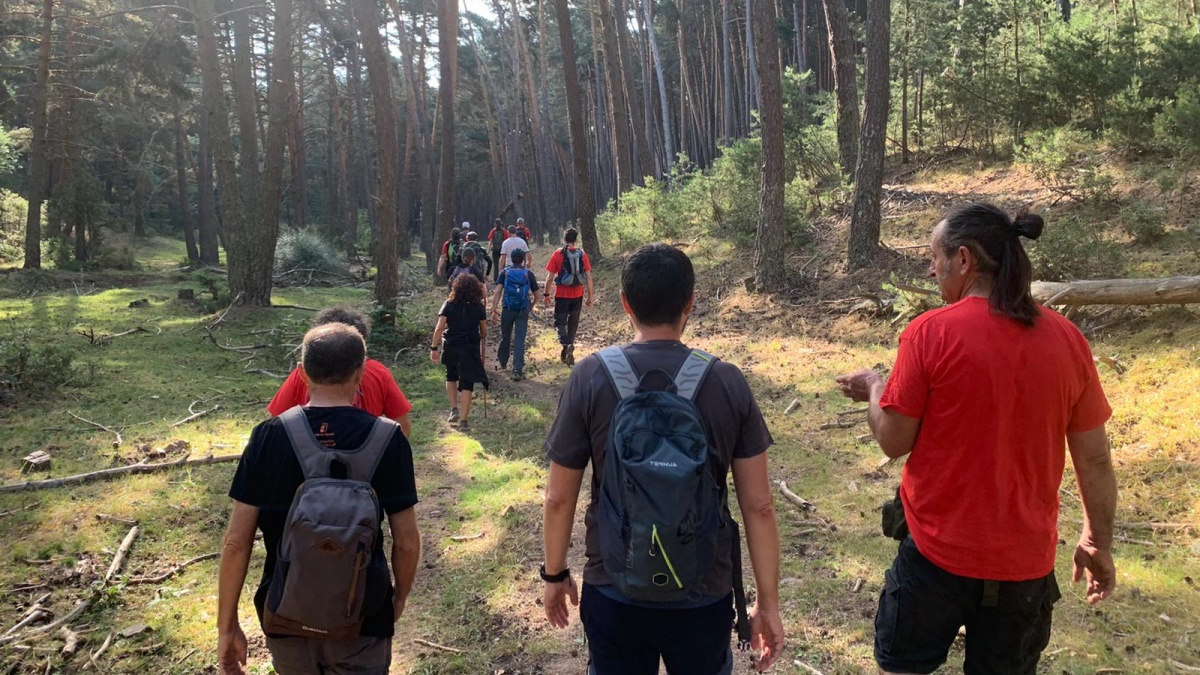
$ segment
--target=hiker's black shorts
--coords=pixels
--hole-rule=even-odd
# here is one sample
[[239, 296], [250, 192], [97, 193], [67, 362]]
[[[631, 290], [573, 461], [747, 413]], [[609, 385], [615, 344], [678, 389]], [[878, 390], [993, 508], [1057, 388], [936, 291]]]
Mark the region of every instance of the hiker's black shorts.
[[474, 391], [474, 382], [460, 379], [459, 366], [459, 348], [453, 345], [447, 344], [443, 344], [441, 360], [446, 370], [445, 382], [453, 382], [458, 384], [457, 391]]
[[695, 609], [658, 609], [635, 606], [607, 597], [594, 586], [584, 583], [580, 605], [580, 616], [588, 639], [589, 659], [588, 675], [658, 675], [660, 658], [670, 675], [728, 675], [732, 669], [731, 639], [734, 614], [731, 595], [722, 600]]
[[910, 536], [900, 544], [896, 559], [886, 574], [875, 622], [875, 659], [881, 669], [888, 672], [921, 675], [931, 673], [945, 662], [950, 648], [962, 626], [966, 627], [966, 656], [963, 670], [966, 675], [1035, 675], [1040, 655], [1049, 642], [1053, 604], [1061, 597], [1053, 572], [1040, 579], [1016, 582], [995, 582], [958, 576], [942, 569], [923, 557]]

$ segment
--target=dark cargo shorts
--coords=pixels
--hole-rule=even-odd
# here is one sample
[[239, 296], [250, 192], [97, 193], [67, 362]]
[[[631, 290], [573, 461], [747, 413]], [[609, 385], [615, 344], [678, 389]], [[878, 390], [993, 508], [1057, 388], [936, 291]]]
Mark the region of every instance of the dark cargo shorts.
[[920, 675], [931, 673], [944, 663], [960, 627], [966, 626], [966, 656], [963, 670], [966, 675], [1035, 675], [1041, 653], [1049, 642], [1053, 604], [1061, 597], [1053, 572], [1040, 579], [1015, 582], [995, 582], [958, 576], [941, 569], [923, 556], [910, 536], [902, 542], [892, 567], [887, 571], [876, 617], [875, 658], [879, 667], [886, 672]]

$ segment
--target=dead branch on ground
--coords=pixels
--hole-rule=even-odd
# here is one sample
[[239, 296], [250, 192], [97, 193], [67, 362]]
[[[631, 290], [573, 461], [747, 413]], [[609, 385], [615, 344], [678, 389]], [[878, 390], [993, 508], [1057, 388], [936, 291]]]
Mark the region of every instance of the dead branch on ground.
[[305, 306], [290, 304], [272, 304], [269, 308], [276, 309], [290, 309], [313, 312], [321, 311], [317, 308], [313, 308]]
[[43, 603], [50, 598], [52, 592], [47, 592], [33, 602], [26, 614], [18, 621], [18, 623], [4, 633], [4, 637], [10, 635], [19, 631], [23, 628], [51, 615], [45, 607]]
[[809, 665], [800, 660], [797, 659], [793, 661], [794, 664], [812, 675], [824, 675], [824, 673]]
[[89, 343], [95, 346], [103, 346], [117, 338], [137, 333], [151, 333], [143, 327], [139, 326], [119, 333], [107, 335], [97, 336], [94, 329], [90, 328], [86, 331], [75, 331], [80, 335], [89, 339]]
[[119, 448], [123, 441], [122, 435], [116, 430], [99, 423], [83, 418], [70, 411], [67, 411], [68, 415], [80, 421], [88, 424], [113, 434], [116, 437], [112, 443], [112, 448]]
[[155, 584], [163, 582], [188, 568], [191, 565], [218, 558], [220, 552], [213, 552], [196, 557], [172, 567], [166, 571], [158, 575], [146, 577], [136, 577], [125, 580], [126, 585]]
[[483, 538], [485, 536], [485, 532], [482, 531], [474, 535], [460, 536], [451, 536], [449, 540], [457, 542], [462, 542], [476, 540]]
[[65, 659], [68, 659], [75, 654], [79, 647], [81, 642], [80, 634], [69, 629], [69, 627], [65, 626], [59, 630], [59, 635], [64, 639], [65, 643], [59, 654]]
[[137, 520], [121, 518], [119, 517], [101, 513], [97, 513], [95, 516], [96, 520], [103, 522], [108, 522], [126, 525], [127, 526], [139, 525]]
[[240, 292], [234, 297], [229, 305], [218, 317], [214, 322], [206, 326], [209, 330], [222, 322], [230, 311], [237, 303], [244, 294]]
[[187, 466], [196, 466], [237, 461], [241, 454], [236, 455], [208, 456], [191, 460], [187, 454], [177, 460], [159, 463], [148, 463], [143, 460], [134, 464], [60, 478], [26, 482], [4, 485], [0, 485], [0, 494], [14, 492], [43, 489], [72, 485], [128, 474], [140, 474], [149, 473]]
[[195, 420], [207, 415], [220, 409], [220, 405], [214, 405], [211, 409], [200, 411], [196, 411], [193, 409], [195, 405], [202, 402], [204, 400], [196, 400], [191, 403], [188, 408], [189, 416], [186, 417], [170, 425], [171, 428], [175, 428], [187, 423]]
[[466, 653], [466, 650], [446, 646], [438, 644], [422, 638], [415, 638], [413, 643], [449, 653], [455, 653], [457, 654]]
[[256, 350], [267, 348], [271, 346], [270, 344], [265, 344], [238, 346], [223, 345], [218, 342], [212, 332], [210, 326], [204, 325], [206, 336], [214, 345], [223, 350], [245, 355], [248, 354], [253, 355]]
[[96, 661], [108, 648], [111, 644], [114, 636], [114, 632], [110, 631], [105, 639], [98, 649], [90, 655], [88, 663], [83, 666], [84, 670], [90, 667], [100, 668], [96, 662]]
[[265, 369], [252, 368], [244, 371], [245, 373], [252, 374], [259, 374], [276, 379], [286, 379], [288, 375], [284, 374], [275, 373]]
[[12, 515], [35, 508], [41, 504], [41, 502], [37, 501], [18, 509], [14, 509], [5, 511], [0, 511], [0, 517]]
[[813, 509], [814, 505], [790, 490], [787, 485], [786, 481], [780, 480], [777, 484], [779, 491], [786, 499], [802, 509], [806, 511]]
[[104, 583], [108, 582], [121, 571], [130, 548], [140, 533], [140, 527], [134, 524], [130, 529], [114, 556], [114, 558], [104, 577]]

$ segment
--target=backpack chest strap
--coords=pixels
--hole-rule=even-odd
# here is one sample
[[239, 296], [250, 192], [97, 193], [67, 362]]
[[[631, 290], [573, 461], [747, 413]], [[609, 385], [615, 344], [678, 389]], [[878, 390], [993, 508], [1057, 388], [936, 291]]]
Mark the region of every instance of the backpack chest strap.
[[370, 483], [398, 425], [394, 421], [382, 417], [376, 418], [371, 430], [363, 444], [355, 449], [334, 449], [323, 446], [313, 433], [302, 406], [295, 406], [279, 416], [304, 474], [306, 480], [331, 477], [331, 468], [334, 461], [340, 462], [346, 469], [346, 479]]

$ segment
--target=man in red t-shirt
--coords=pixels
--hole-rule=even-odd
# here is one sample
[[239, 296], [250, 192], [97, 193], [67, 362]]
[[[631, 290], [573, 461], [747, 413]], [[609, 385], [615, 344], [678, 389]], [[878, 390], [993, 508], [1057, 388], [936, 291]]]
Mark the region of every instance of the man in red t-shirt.
[[516, 227], [518, 231], [518, 235], [522, 237], [527, 243], [531, 241], [531, 230], [526, 226], [524, 218], [521, 217], [516, 220]]
[[922, 314], [901, 334], [897, 360], [888, 382], [869, 370], [837, 378], [844, 394], [857, 401], [870, 401], [869, 420], [874, 437], [889, 457], [907, 456], [900, 493], [909, 532], [886, 578], [876, 620], [875, 659], [886, 673], [931, 673], [943, 663], [960, 626], [967, 628], [965, 673], [1033, 675], [1050, 635], [1052, 605], [1060, 596], [1054, 575], [1060, 485], [1069, 446], [1086, 518], [1074, 555], [1074, 581], [1087, 574], [1089, 603], [1107, 598], [1116, 584], [1111, 548], [1117, 488], [1104, 425], [1111, 414], [1086, 340], [1074, 325], [1055, 312], [1037, 305], [1030, 293], [1031, 266], [1018, 237], [1038, 238], [1044, 224], [1040, 216], [1025, 214], [1013, 219], [992, 204], [970, 204], [954, 210], [933, 230], [931, 272], [949, 306]]
[[[385, 417], [397, 421], [406, 437], [411, 437], [411, 425], [409, 414], [413, 407], [398, 386], [390, 370], [382, 363], [370, 358], [365, 361], [363, 376], [354, 400], [354, 406], [373, 415]], [[297, 405], [307, 405], [309, 398], [308, 388], [302, 369], [296, 368], [290, 374], [266, 408], [272, 416], [277, 416]], [[319, 312], [314, 319], [313, 327], [334, 323], [346, 324], [356, 329], [365, 340], [369, 337], [370, 319], [360, 311], [343, 307], [333, 307]]]
[[568, 365], [574, 365], [574, 344], [586, 291], [586, 306], [592, 306], [593, 286], [590, 261], [586, 253], [577, 247], [578, 231], [571, 227], [564, 233], [564, 247], [555, 251], [546, 267], [547, 273], [544, 297], [546, 306], [550, 305], [550, 298], [554, 297], [554, 316], [555, 326], [561, 346], [560, 361]]

